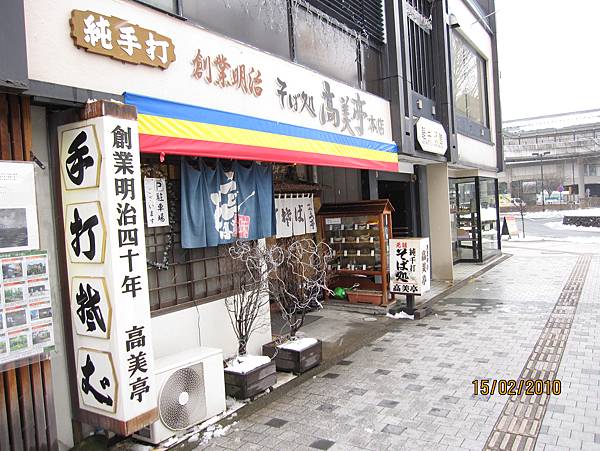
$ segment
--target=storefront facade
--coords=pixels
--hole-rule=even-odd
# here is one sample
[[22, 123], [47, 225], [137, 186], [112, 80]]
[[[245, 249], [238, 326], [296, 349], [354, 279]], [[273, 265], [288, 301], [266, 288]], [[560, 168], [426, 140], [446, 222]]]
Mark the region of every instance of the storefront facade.
[[[235, 290], [227, 242], [233, 237], [280, 238], [317, 234], [317, 218], [309, 225], [309, 212], [316, 216], [320, 205], [390, 198], [390, 232], [379, 244], [392, 237], [430, 236], [433, 278], [449, 279], [455, 260], [484, 260], [499, 251], [489, 238], [496, 228], [489, 219], [493, 207], [498, 142], [492, 143], [499, 117], [496, 111], [494, 45], [481, 24], [469, 37], [489, 62], [487, 133], [459, 127], [454, 114], [450, 61], [442, 56], [451, 43], [442, 40], [432, 58], [444, 60], [428, 80], [437, 86], [435, 93], [414, 72], [395, 78], [411, 56], [401, 30], [408, 18], [430, 32], [430, 25], [403, 2], [385, 2], [386, 25], [367, 22], [368, 37], [355, 31], [345, 11], [330, 11], [336, 19], [327, 18], [308, 2], [269, 2], [268, 21], [249, 20], [242, 9], [201, 11], [185, 0], [174, 2], [23, 0], [10, 22], [21, 25], [23, 48], [13, 66], [22, 69], [1, 77], [21, 80], [17, 85], [0, 82], [14, 97], [6, 101], [31, 103], [21, 115], [30, 122], [30, 137], [22, 140], [40, 163], [36, 170], [40, 249], [47, 249], [56, 346], [47, 363], [28, 371], [54, 384], [54, 392], [70, 396], [45, 397], [49, 440], [63, 448], [77, 442], [95, 426], [126, 435], [154, 421], [160, 362], [184, 349], [211, 348], [221, 360], [236, 355], [238, 345], [225, 304]], [[227, 223], [232, 185], [228, 172], [254, 173], [248, 197], [252, 210], [242, 222]], [[474, 246], [457, 259], [459, 230], [451, 217], [451, 185], [475, 219]], [[451, 25], [444, 19], [450, 10], [465, 24], [478, 19], [464, 2], [434, 2], [432, 13], [444, 35]], [[203, 199], [210, 226], [190, 236], [195, 222], [181, 220], [185, 198]], [[260, 312], [265, 325], [252, 335], [247, 351], [257, 354], [272, 337], [269, 308]], [[201, 170], [221, 178], [216, 192], [195, 196], [211, 182], [188, 184]], [[285, 209], [293, 213], [287, 224], [276, 223], [273, 212]], [[95, 302], [98, 307], [82, 315], [73, 302]], [[111, 369], [107, 378], [90, 379], [91, 370]], [[266, 231], [251, 235], [262, 214]], [[225, 26], [230, 20], [246, 25], [235, 31]], [[103, 233], [90, 234], [94, 217]], [[130, 367], [131, 350], [136, 349], [137, 367]], [[267, 26], [265, 34], [251, 32], [257, 24]], [[9, 432], [10, 444], [18, 443], [17, 431]], [[369, 265], [352, 262], [349, 272]], [[91, 391], [95, 380], [106, 390]], [[380, 272], [386, 259], [379, 250]], [[382, 54], [386, 38], [390, 54]], [[290, 14], [279, 15], [291, 3]], [[270, 181], [270, 192], [260, 183]]]
[[[131, 377], [125, 363], [135, 340], [145, 339], [146, 374], [157, 370], [150, 364], [179, 351], [200, 347], [220, 350], [224, 359], [236, 354], [237, 343], [224, 302], [232, 292], [227, 245], [185, 248], [179, 209], [182, 192], [182, 164], [189, 158], [199, 158], [210, 166], [217, 159], [233, 160], [235, 165], [270, 167], [275, 180], [279, 170], [290, 168], [301, 183], [292, 193], [318, 210], [322, 190], [341, 197], [340, 185], [328, 186], [327, 171], [344, 171], [356, 175], [355, 196], [363, 198], [361, 174], [399, 172], [397, 146], [392, 137], [389, 101], [309, 69], [200, 28], [135, 2], [114, 1], [106, 2], [24, 2], [29, 90], [24, 93], [32, 98], [32, 147], [45, 168], [48, 187], [40, 200], [50, 225], [43, 231], [40, 245], [49, 250], [49, 266], [56, 271], [52, 288], [57, 348], [52, 356], [54, 391], [71, 395], [56, 399], [58, 443], [63, 447], [79, 441], [92, 425], [125, 434], [154, 421], [157, 380]], [[85, 293], [100, 293], [101, 322], [91, 327], [89, 317], [81, 325], [73, 306], [81, 284]], [[150, 226], [149, 208], [146, 182], [165, 180], [166, 189], [155, 185], [152, 191], [167, 198], [160, 206], [170, 210], [158, 220], [158, 227]], [[252, 336], [247, 351], [258, 354], [271, 337], [268, 307], [262, 313], [265, 325]], [[71, 225], [94, 218], [103, 226], [100, 240], [92, 246], [91, 228], [74, 233]], [[95, 368], [90, 387], [101, 369], [113, 368], [96, 394], [79, 381]], [[126, 231], [120, 222], [127, 207], [136, 209], [138, 229]], [[275, 183], [270, 196], [273, 203], [290, 194], [289, 176], [282, 184]], [[135, 234], [137, 246], [122, 256], [118, 254]], [[81, 235], [87, 239], [78, 250], [71, 245]], [[89, 262], [80, 263], [75, 252], [88, 253]], [[130, 297], [137, 309], [128, 311], [123, 304]], [[145, 260], [149, 263], [146, 275], [136, 273]], [[99, 99], [120, 101], [126, 105], [94, 102]], [[133, 155], [132, 167], [122, 165], [128, 155]], [[144, 240], [139, 224], [145, 215]], [[89, 140], [78, 142], [82, 129]], [[71, 160], [83, 148], [90, 152]], [[129, 175], [140, 183], [127, 184]], [[127, 344], [128, 353], [119, 351]], [[93, 247], [99, 257], [90, 255]]]

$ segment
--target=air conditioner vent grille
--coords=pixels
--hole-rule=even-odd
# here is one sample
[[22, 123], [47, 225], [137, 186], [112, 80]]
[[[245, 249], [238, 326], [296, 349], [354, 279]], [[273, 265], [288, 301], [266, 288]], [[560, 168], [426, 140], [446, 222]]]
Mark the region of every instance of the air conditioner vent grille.
[[172, 374], [163, 385], [159, 398], [159, 414], [162, 422], [169, 428], [176, 431], [183, 430], [198, 422], [201, 419], [205, 417], [206, 405], [202, 363], [192, 367], [179, 369]]

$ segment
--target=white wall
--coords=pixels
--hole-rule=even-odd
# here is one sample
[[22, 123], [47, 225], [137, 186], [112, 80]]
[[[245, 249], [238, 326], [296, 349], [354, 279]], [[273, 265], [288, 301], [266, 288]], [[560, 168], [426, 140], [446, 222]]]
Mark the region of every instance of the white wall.
[[459, 160], [461, 163], [465, 162], [480, 167], [488, 167], [493, 168], [497, 166], [497, 151], [495, 145], [489, 145], [482, 142], [458, 133], [457, 136], [457, 144]]
[[55, 348], [51, 358], [54, 398], [59, 446], [61, 450], [68, 449], [73, 446], [73, 441], [71, 420], [72, 414], [69, 392], [69, 380], [66, 353], [72, 351], [65, 347], [61, 296], [58, 271], [57, 246], [55, 238], [55, 227], [61, 225], [55, 223], [54, 206], [52, 200], [52, 190], [50, 177], [51, 169], [48, 162], [49, 156], [46, 120], [46, 110], [41, 107], [32, 107], [31, 115], [32, 123], [32, 151], [46, 166], [45, 171], [36, 166], [35, 177], [38, 215], [40, 242], [40, 248], [48, 250], [54, 328]]
[[[491, 37], [465, 4], [463, 0], [449, 0], [449, 13], [455, 16], [460, 27], [452, 30], [453, 33], [458, 33], [470, 43], [486, 61], [489, 128], [492, 141], [494, 141], [496, 134], [495, 113], [494, 106], [496, 101], [493, 88], [492, 46]], [[468, 137], [459, 133], [457, 139], [458, 154], [461, 162], [465, 162], [477, 166], [497, 167], [496, 157], [497, 153], [495, 145], [489, 145], [477, 140]]]
[[437, 280], [453, 280], [453, 274], [452, 241], [451, 230], [449, 196], [448, 168], [446, 163], [427, 165], [427, 182], [430, 236], [432, 279]]
[[[223, 350], [224, 358], [234, 357], [237, 352], [237, 340], [232, 328], [225, 304], [225, 299], [187, 308], [171, 313], [152, 318], [153, 349], [156, 359], [190, 347], [201, 346], [218, 348]], [[253, 354], [262, 355], [262, 345], [271, 341], [270, 309], [267, 303], [258, 320], [262, 327], [254, 332], [247, 347], [249, 353]]]

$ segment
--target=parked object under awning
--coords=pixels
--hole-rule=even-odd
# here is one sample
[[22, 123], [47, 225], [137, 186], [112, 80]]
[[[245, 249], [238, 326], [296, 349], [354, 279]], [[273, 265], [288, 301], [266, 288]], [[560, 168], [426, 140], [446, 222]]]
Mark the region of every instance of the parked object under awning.
[[125, 92], [125, 102], [137, 106], [141, 152], [262, 161], [378, 170], [398, 172], [397, 144], [370, 140], [227, 112], [147, 97]]

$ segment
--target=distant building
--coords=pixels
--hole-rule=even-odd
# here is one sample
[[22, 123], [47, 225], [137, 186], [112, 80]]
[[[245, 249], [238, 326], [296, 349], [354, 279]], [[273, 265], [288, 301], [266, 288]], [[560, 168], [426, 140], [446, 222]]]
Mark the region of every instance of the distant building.
[[600, 197], [600, 109], [584, 111], [506, 121], [503, 125], [505, 166], [504, 172], [499, 178], [501, 193], [509, 193], [514, 197], [521, 197], [526, 201], [535, 202], [535, 194], [542, 191], [541, 168], [543, 164], [543, 188], [548, 192], [564, 190], [581, 197]]

